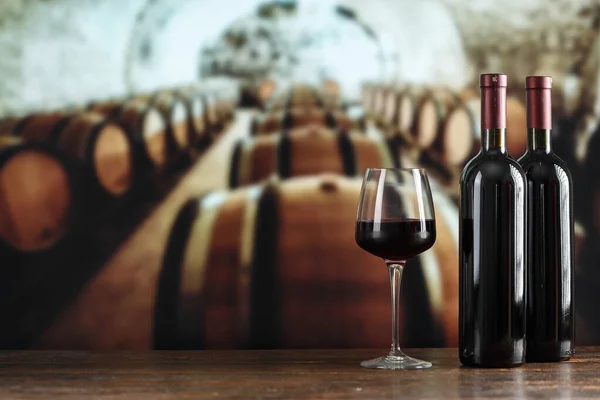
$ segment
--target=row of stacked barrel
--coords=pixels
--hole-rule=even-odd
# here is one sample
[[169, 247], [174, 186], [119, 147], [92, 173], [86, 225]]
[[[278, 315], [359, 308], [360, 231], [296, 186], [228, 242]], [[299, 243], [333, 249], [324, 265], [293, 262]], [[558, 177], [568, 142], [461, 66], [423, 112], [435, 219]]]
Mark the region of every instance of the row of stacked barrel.
[[301, 86], [293, 88], [289, 93], [274, 95], [265, 106], [267, 110], [253, 119], [250, 130], [250, 138], [241, 139], [236, 145], [233, 154], [230, 171], [230, 188], [261, 182], [273, 174], [283, 179], [300, 176], [307, 176], [326, 172], [339, 174], [352, 177], [360, 175], [368, 165], [379, 165], [394, 166], [384, 142], [366, 136], [360, 119], [351, 118], [344, 110], [344, 105], [333, 89], [319, 91], [310, 87]]
[[[362, 95], [362, 102], [370, 119], [376, 123], [393, 148], [393, 152], [400, 152], [406, 156], [412, 157], [414, 162], [426, 167], [447, 189], [450, 195], [456, 198], [460, 173], [465, 165], [481, 148], [480, 135], [480, 123], [481, 113], [479, 93], [471, 89], [455, 90], [443, 87], [410, 85], [396, 86], [364, 84]], [[507, 152], [516, 159], [525, 153], [527, 145], [526, 124], [526, 109], [522, 100], [512, 96], [507, 97]]]
[[[360, 128], [360, 123], [347, 116], [339, 96], [303, 85], [296, 85], [284, 93], [270, 95], [252, 124], [249, 135], [236, 144], [231, 164], [230, 190], [208, 193], [201, 198], [191, 200], [181, 210], [173, 226], [159, 281], [154, 316], [154, 346], [159, 349], [236, 348], [348, 348], [387, 346], [390, 319], [389, 285], [384, 263], [360, 249], [354, 241], [354, 227], [363, 173], [367, 167], [393, 167], [394, 163], [385, 140], [365, 134]], [[405, 345], [456, 345], [457, 288], [456, 247], [449, 222], [456, 216], [451, 209], [438, 214], [438, 242], [433, 253], [415, 259], [406, 271], [401, 310]]]
[[22, 253], [34, 253], [51, 248], [81, 227], [99, 218], [104, 218], [155, 186], [161, 178], [190, 162], [199, 152], [206, 148], [232, 118], [237, 101], [237, 90], [233, 84], [223, 86], [217, 91], [205, 91], [199, 83], [184, 87], [92, 103], [83, 107], [11, 117], [0, 120], [0, 242], [5, 249]]

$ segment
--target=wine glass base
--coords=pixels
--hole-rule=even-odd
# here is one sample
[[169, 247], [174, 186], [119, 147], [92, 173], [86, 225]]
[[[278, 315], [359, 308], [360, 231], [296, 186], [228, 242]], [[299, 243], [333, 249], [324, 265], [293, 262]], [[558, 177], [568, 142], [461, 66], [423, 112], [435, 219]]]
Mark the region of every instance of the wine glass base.
[[404, 355], [399, 356], [389, 355], [361, 362], [361, 367], [369, 369], [396, 370], [402, 370], [425, 369], [433, 367], [431, 362], [420, 360]]

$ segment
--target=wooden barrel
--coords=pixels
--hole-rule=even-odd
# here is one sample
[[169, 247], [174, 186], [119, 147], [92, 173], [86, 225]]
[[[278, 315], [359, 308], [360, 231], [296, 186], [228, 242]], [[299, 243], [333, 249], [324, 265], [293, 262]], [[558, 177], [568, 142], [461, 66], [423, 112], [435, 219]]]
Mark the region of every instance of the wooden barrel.
[[323, 98], [321, 94], [314, 88], [308, 88], [304, 91], [300, 92], [296, 92], [292, 91], [288, 99], [288, 107], [306, 107], [323, 106]]
[[[336, 128], [336, 117], [331, 113], [320, 109], [302, 108], [294, 108], [282, 113], [282, 112], [270, 114], [262, 118], [257, 118], [253, 125], [251, 134], [256, 135], [270, 134], [284, 130], [303, 127], [311, 125], [315, 125], [332, 128]], [[343, 114], [337, 113], [336, 116], [341, 119], [342, 123], [348, 124], [348, 121], [343, 119]]]
[[332, 120], [331, 125], [332, 125], [339, 130], [347, 132], [357, 127], [355, 122], [350, 118], [350, 116], [343, 111], [334, 109], [328, 111], [331, 116]]
[[273, 112], [287, 110], [291, 108], [324, 108], [324, 100], [321, 94], [313, 87], [306, 85], [293, 85], [290, 89], [280, 95], [273, 98], [269, 105], [268, 109]]
[[206, 108], [204, 98], [199, 91], [189, 88], [184, 88], [173, 91], [174, 95], [178, 96], [184, 103], [187, 109], [188, 121], [189, 142], [198, 148], [203, 149], [207, 147], [211, 142], [211, 136], [208, 127]]
[[252, 134], [270, 134], [278, 131], [302, 127], [310, 125], [326, 126], [332, 128], [337, 128], [344, 131], [352, 130], [356, 124], [345, 112], [338, 109], [307, 108], [297, 107], [286, 112], [269, 114], [264, 117], [258, 117], [253, 120]]
[[313, 98], [291, 98], [278, 100], [271, 104], [268, 110], [272, 112], [284, 111], [293, 108], [299, 109], [303, 108], [307, 109], [318, 108], [324, 108], [324, 103], [322, 99], [316, 96]]
[[481, 134], [480, 130], [481, 112], [481, 106], [479, 97], [471, 98], [473, 99], [458, 102], [456, 107], [447, 114], [446, 118], [442, 124], [442, 130], [437, 148], [441, 156], [443, 162], [449, 165], [461, 167], [481, 149]]
[[218, 92], [215, 94], [216, 98], [216, 110], [219, 120], [226, 123], [232, 120], [233, 118], [236, 105], [236, 100], [230, 93], [224, 92]]
[[380, 121], [383, 115], [385, 104], [386, 97], [387, 93], [387, 88], [383, 86], [377, 86], [374, 92], [373, 107], [372, 114], [376, 121]]
[[258, 108], [264, 110], [267, 108], [269, 102], [277, 88], [277, 82], [271, 79], [265, 79], [259, 82], [253, 81], [247, 81], [241, 84], [239, 96], [239, 104], [243, 107], [249, 107]]
[[113, 100], [115, 101], [92, 102], [87, 105], [86, 111], [93, 112], [103, 115], [105, 118], [112, 119], [117, 117], [127, 100]]
[[7, 117], [0, 120], [0, 134], [9, 134], [13, 132], [15, 125], [23, 118], [15, 117]]
[[146, 175], [163, 172], [169, 164], [170, 158], [167, 136], [167, 126], [159, 110], [155, 107], [142, 100], [130, 100], [121, 106], [114, 118], [126, 131], [134, 140], [135, 151], [137, 155], [135, 164], [139, 166], [142, 174]]
[[189, 150], [191, 143], [189, 130], [187, 109], [184, 102], [181, 98], [170, 91], [162, 91], [155, 93], [135, 96], [135, 99], [146, 102], [158, 110], [164, 120], [166, 129], [166, 138], [169, 152], [169, 156], [174, 157], [183, 153]]
[[170, 142], [171, 150], [173, 154], [178, 155], [188, 153], [193, 142], [192, 132], [189, 129], [189, 117], [185, 103], [180, 97], [171, 92], [163, 92], [155, 95], [154, 103], [166, 119], [167, 129], [167, 137]]
[[203, 93], [204, 98], [204, 102], [206, 109], [206, 121], [210, 130], [213, 135], [218, 133], [222, 130], [224, 126], [224, 122], [220, 119], [217, 106], [217, 100], [215, 95], [211, 93]]
[[[385, 347], [389, 346], [390, 308], [388, 275], [384, 262], [360, 249], [354, 241], [356, 211], [362, 180], [326, 175], [301, 178], [210, 195], [187, 204], [181, 211], [173, 227], [158, 286], [154, 327], [155, 347], [159, 349], [234, 348], [342, 348]], [[452, 225], [456, 225], [456, 208], [449, 217], [437, 210], [437, 241], [433, 250], [410, 262], [405, 271], [402, 286], [419, 295], [403, 297], [401, 309], [404, 343], [427, 343], [431, 346], [455, 345], [457, 334], [457, 251]], [[419, 323], [405, 323], [409, 314], [417, 315]]]
[[290, 88], [289, 93], [290, 98], [292, 101], [296, 100], [300, 102], [305, 101], [311, 101], [316, 99], [320, 99], [320, 95], [318, 89], [310, 85], [304, 84], [295, 84]]
[[122, 100], [109, 100], [111, 101], [92, 102], [87, 106], [87, 110], [92, 112], [96, 112], [103, 115], [108, 118], [112, 118], [117, 116], [123, 105], [126, 102]]
[[[457, 100], [456, 106], [448, 112], [445, 119], [442, 123], [440, 132], [436, 141], [432, 147], [441, 155], [443, 161], [449, 165], [462, 166], [481, 149], [481, 108], [479, 96], [472, 94]], [[526, 110], [521, 101], [511, 96], [507, 96], [507, 134], [506, 145], [509, 154], [515, 158], [519, 157], [526, 151], [527, 145], [526, 122]]]
[[521, 157], [525, 152], [527, 148], [527, 120], [526, 107], [523, 101], [513, 96], [507, 96], [507, 132], [506, 145], [508, 153], [514, 158], [517, 159]]
[[243, 139], [238, 142], [233, 153], [230, 169], [230, 187], [234, 187], [261, 182], [275, 174], [282, 178], [311, 175], [327, 172], [343, 174], [347, 176], [361, 176], [368, 167], [394, 167], [393, 160], [385, 142], [355, 133], [339, 133], [319, 127], [310, 127], [291, 131], [286, 135], [274, 135]]
[[277, 88], [277, 81], [270, 79], [265, 79], [258, 85], [257, 90], [257, 96], [260, 100], [263, 105], [263, 109], [267, 105], [269, 101], [272, 97], [274, 93]]
[[47, 113], [42, 113], [32, 114], [15, 121], [9, 134], [17, 135], [29, 142], [44, 143], [51, 143], [52, 135], [58, 124], [76, 114], [74, 114], [59, 112], [51, 112]]
[[220, 120], [226, 123], [231, 121], [233, 117], [234, 113], [235, 107], [234, 101], [225, 97], [219, 97], [217, 104], [217, 111]]
[[398, 92], [394, 88], [390, 88], [386, 91], [381, 121], [384, 126], [386, 130], [386, 136], [392, 136], [394, 133], [397, 119], [398, 107]]
[[27, 143], [15, 136], [0, 136], [0, 240], [4, 246], [22, 252], [36, 252], [45, 250], [54, 246], [65, 236], [74, 220], [76, 199], [75, 181], [67, 161], [60, 155], [47, 147], [33, 143]]
[[398, 94], [397, 105], [398, 105], [397, 124], [396, 126], [399, 133], [404, 136], [408, 136], [412, 137], [415, 129], [417, 111], [421, 98], [425, 92], [424, 87], [414, 86], [409, 86]]
[[11, 133], [19, 136], [27, 142], [36, 143], [42, 143], [59, 150], [72, 159], [79, 172], [82, 190], [87, 194], [86, 198], [92, 201], [94, 206], [124, 197], [129, 194], [133, 186], [134, 174], [134, 158], [133, 141], [119, 125], [111, 122], [98, 113], [87, 112], [73, 115], [57, 113], [43, 114], [37, 114], [21, 119], [15, 124]]
[[418, 107], [414, 135], [415, 142], [421, 149], [427, 149], [433, 145], [440, 131], [442, 123], [449, 111], [453, 109], [458, 104], [459, 99], [456, 93], [444, 88], [432, 89], [422, 97]]

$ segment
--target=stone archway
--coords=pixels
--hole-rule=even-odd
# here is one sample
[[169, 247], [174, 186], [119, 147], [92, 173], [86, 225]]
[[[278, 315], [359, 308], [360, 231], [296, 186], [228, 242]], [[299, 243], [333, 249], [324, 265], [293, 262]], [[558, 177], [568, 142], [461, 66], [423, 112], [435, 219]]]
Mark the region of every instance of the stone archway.
[[212, 40], [242, 13], [253, 10], [262, 0], [245, 0], [232, 6], [231, 0], [217, 2], [208, 0], [148, 0], [139, 12], [132, 30], [124, 70], [124, 79], [129, 91], [153, 90], [158, 86], [177, 85], [198, 79], [199, 51], [205, 42]]

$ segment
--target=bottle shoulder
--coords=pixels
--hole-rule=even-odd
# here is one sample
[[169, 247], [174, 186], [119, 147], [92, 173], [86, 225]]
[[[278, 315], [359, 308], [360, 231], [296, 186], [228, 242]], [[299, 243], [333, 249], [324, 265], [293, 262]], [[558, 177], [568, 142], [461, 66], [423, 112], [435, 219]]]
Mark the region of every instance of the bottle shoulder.
[[541, 153], [526, 152], [519, 160], [519, 161], [528, 180], [544, 180], [557, 179], [563, 182], [566, 181], [570, 183], [572, 182], [572, 176], [568, 167], [564, 161], [554, 153]]
[[506, 154], [488, 154], [480, 153], [466, 164], [461, 175], [461, 183], [474, 180], [477, 176], [488, 181], [496, 181], [500, 182], [513, 181], [525, 182], [525, 174], [521, 165], [518, 161]]

